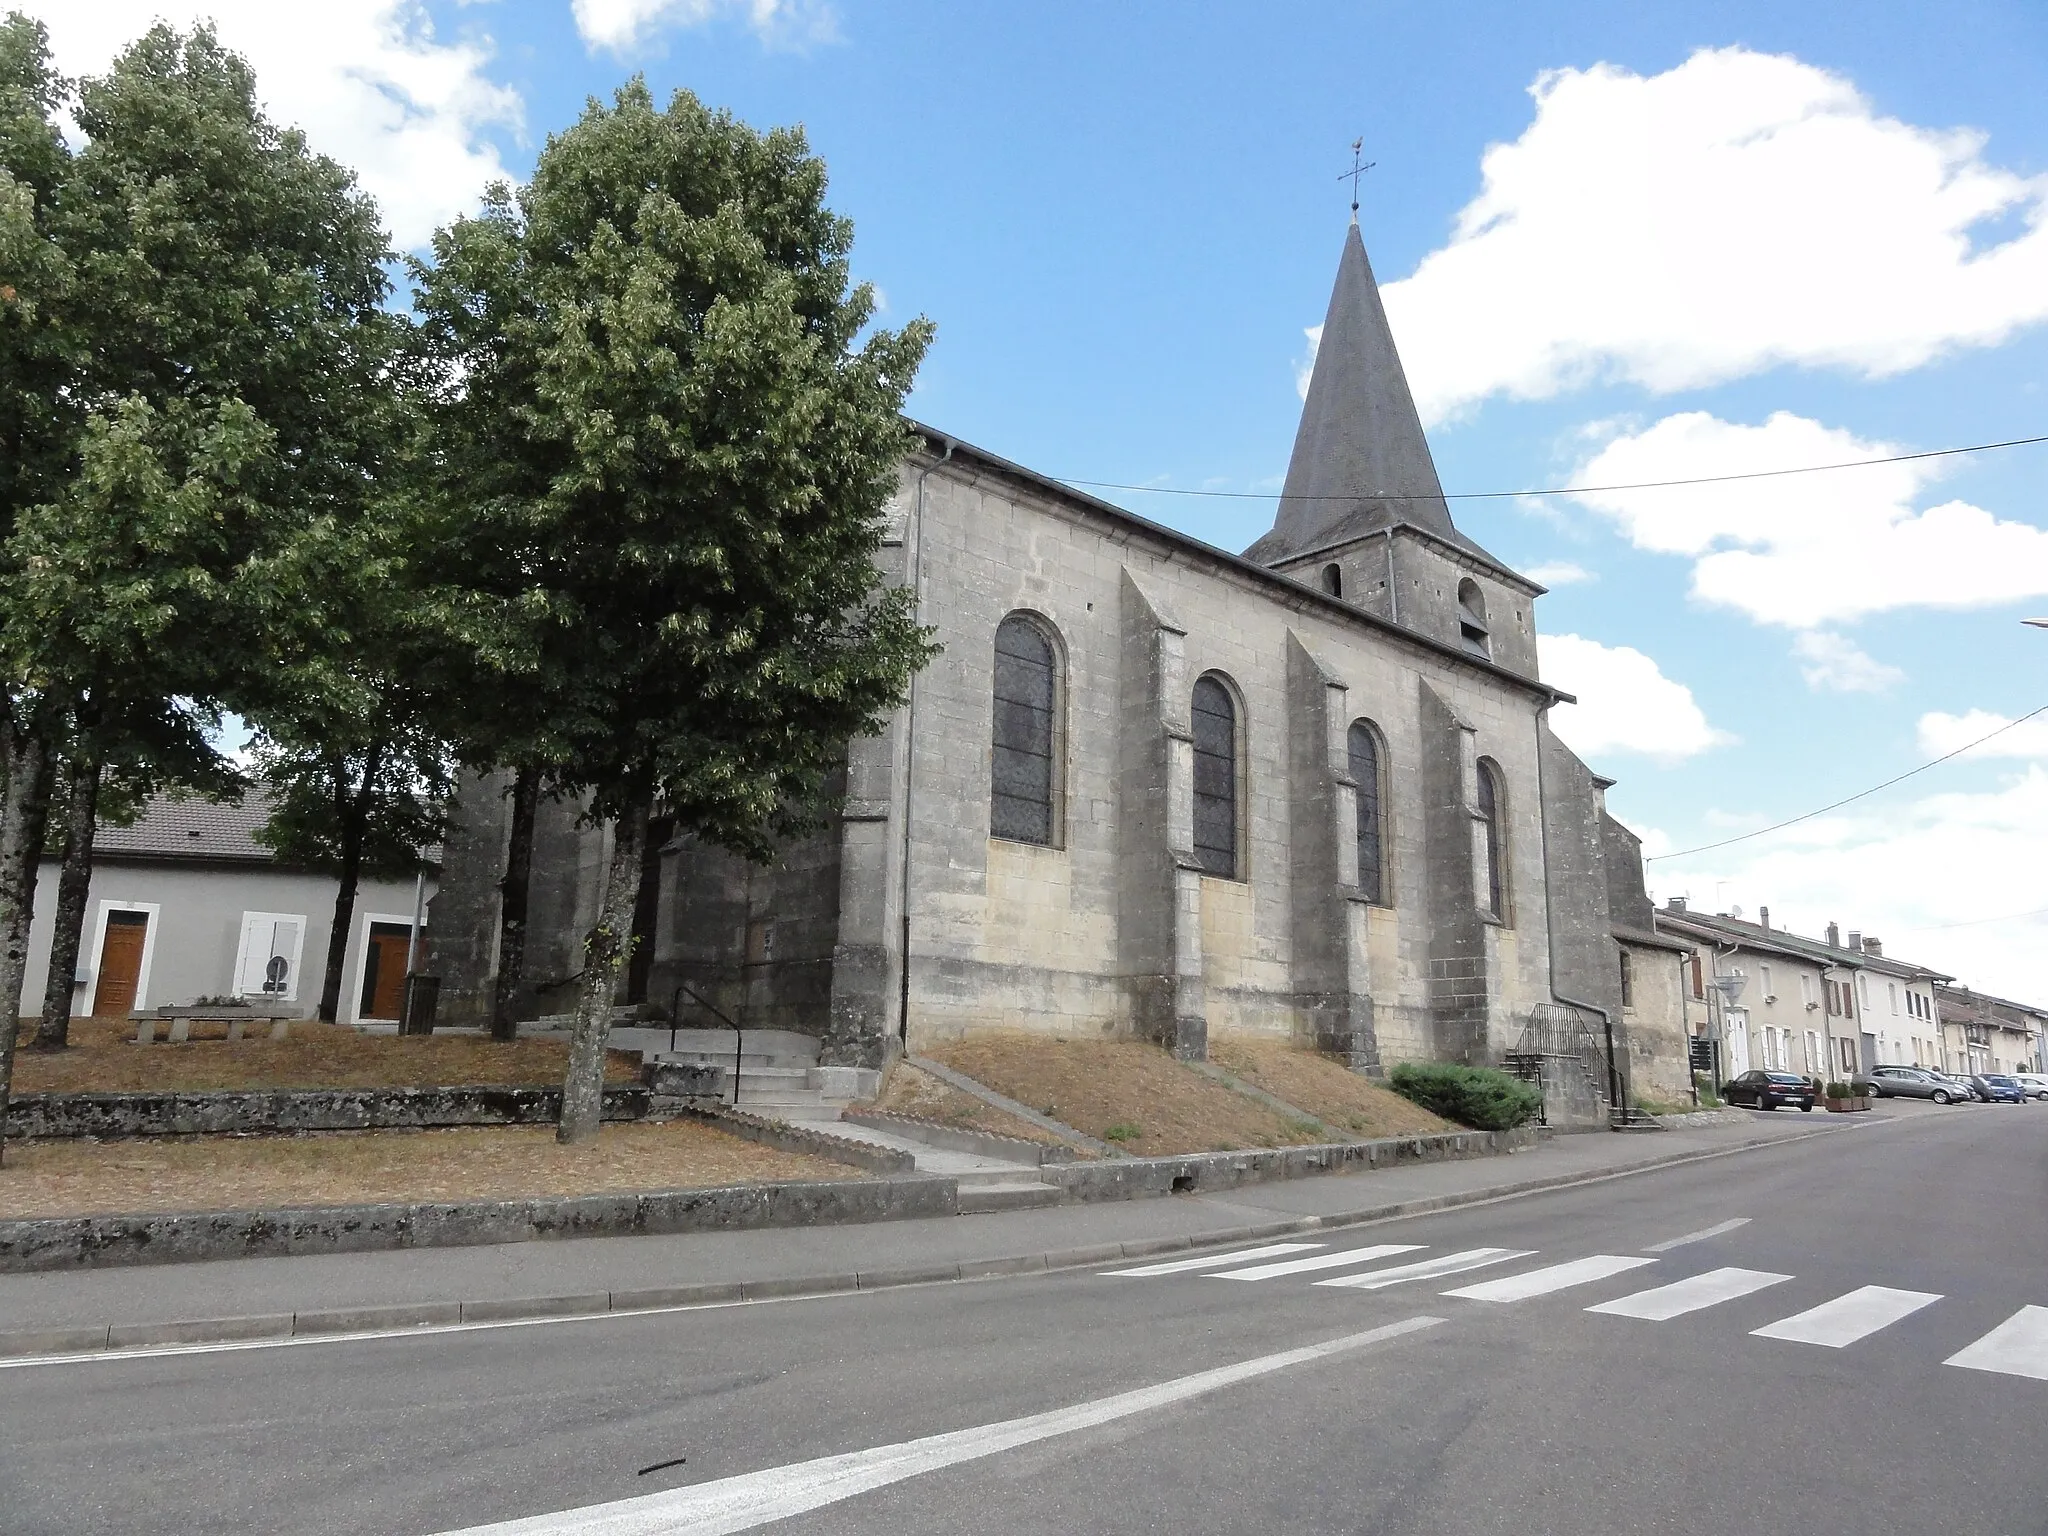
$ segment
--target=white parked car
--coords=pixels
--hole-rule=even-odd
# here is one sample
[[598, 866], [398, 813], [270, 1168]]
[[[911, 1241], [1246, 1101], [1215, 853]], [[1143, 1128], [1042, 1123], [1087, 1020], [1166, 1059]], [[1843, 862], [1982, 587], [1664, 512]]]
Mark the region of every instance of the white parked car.
[[2015, 1081], [2030, 1098], [2048, 1101], [2048, 1077], [2040, 1074], [2015, 1072], [2008, 1075]]

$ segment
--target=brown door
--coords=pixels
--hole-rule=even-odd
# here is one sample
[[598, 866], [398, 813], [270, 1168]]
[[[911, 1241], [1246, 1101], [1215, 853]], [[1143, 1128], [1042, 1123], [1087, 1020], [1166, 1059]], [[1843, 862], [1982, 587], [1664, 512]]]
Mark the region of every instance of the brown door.
[[143, 912], [110, 910], [107, 914], [92, 1010], [94, 1017], [125, 1017], [135, 1006], [149, 915]]
[[398, 1020], [402, 1014], [407, 953], [410, 941], [410, 931], [407, 925], [376, 923], [372, 925], [365, 962], [360, 1017], [378, 1020]]

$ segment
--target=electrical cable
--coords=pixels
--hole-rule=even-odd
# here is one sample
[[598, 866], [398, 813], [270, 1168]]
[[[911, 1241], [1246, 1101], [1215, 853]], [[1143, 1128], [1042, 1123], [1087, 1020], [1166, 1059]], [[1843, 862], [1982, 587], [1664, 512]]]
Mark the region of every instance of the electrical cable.
[[1980, 737], [1953, 750], [1885, 781], [1816, 809], [1762, 828], [1712, 843], [1669, 853], [1645, 857], [1645, 862], [1666, 861], [1722, 848], [1769, 834], [1814, 818], [1869, 796], [1952, 759], [2048, 711], [2048, 704], [2044, 704]]
[[[1359, 495], [1300, 496], [1287, 499], [1344, 501], [1365, 500], [1406, 501], [1510, 499], [1526, 497], [1573, 496], [1735, 482], [1894, 464], [2048, 443], [2048, 434], [2043, 435], [1829, 464], [1644, 482], [1499, 491], [1433, 493], [1366, 493]], [[1061, 483], [1078, 487], [1209, 498], [1271, 500], [1283, 495], [1279, 492], [1235, 492], [1161, 487], [1052, 476]]]

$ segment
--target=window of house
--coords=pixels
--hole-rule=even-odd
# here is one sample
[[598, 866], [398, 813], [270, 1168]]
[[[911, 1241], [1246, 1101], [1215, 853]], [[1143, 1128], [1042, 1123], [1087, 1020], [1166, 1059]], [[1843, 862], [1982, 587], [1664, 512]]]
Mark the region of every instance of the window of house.
[[1334, 597], [1342, 597], [1342, 574], [1339, 565], [1333, 562], [1324, 566], [1321, 574], [1322, 588], [1325, 593]]
[[1196, 681], [1192, 697], [1192, 722], [1194, 742], [1194, 852], [1198, 865], [1206, 873], [1224, 878], [1239, 877], [1239, 734], [1237, 704], [1230, 688], [1217, 675], [1206, 675]]
[[1887, 988], [1890, 1013], [1896, 1016], [1899, 1012], [1897, 987], [1895, 983], [1887, 982]]
[[1466, 650], [1482, 657], [1490, 657], [1490, 639], [1484, 597], [1476, 582], [1468, 578], [1460, 582], [1457, 593], [1460, 623], [1460, 638]]
[[1862, 1009], [1867, 1012], [1869, 1003], [1868, 977], [1860, 972], [1856, 977], [1856, 990], [1858, 1002]]
[[1004, 619], [996, 630], [993, 696], [990, 832], [994, 837], [1046, 846], [1058, 845], [1060, 828], [1059, 674], [1056, 649], [1049, 633], [1037, 617], [1015, 612]]
[[1355, 785], [1358, 885], [1369, 902], [1390, 905], [1385, 870], [1385, 827], [1384, 762], [1378, 730], [1367, 720], [1352, 722], [1347, 737], [1349, 771]]
[[1813, 978], [1811, 974], [1801, 972], [1800, 977], [1800, 988], [1802, 1005], [1809, 1007], [1814, 1003]]
[[237, 961], [235, 991], [238, 995], [289, 1003], [297, 999], [301, 958], [306, 919], [303, 915], [244, 911]]
[[1759, 965], [1759, 977], [1762, 997], [1768, 1003], [1774, 996], [1771, 968], [1768, 964]]
[[1705, 996], [1702, 960], [1698, 953], [1693, 953], [1690, 958], [1691, 993], [1694, 999], [1703, 1001]]
[[1858, 1065], [1855, 1042], [1848, 1038], [1842, 1038], [1836, 1041], [1841, 1069], [1845, 1074], [1853, 1076], [1858, 1071]]
[[1508, 896], [1509, 887], [1505, 827], [1505, 794], [1498, 767], [1489, 759], [1481, 759], [1478, 765], [1477, 785], [1484, 860], [1486, 910], [1503, 924], [1509, 921]]
[[1621, 1001], [1623, 1008], [1633, 1008], [1634, 1002], [1632, 955], [1624, 949], [1619, 956], [1619, 972]]

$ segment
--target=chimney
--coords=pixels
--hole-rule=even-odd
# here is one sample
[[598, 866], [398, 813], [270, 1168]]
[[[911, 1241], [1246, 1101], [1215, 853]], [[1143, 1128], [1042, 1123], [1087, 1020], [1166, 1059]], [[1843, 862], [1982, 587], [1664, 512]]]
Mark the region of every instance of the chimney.
[[1863, 939], [1863, 952], [1868, 955], [1882, 958], [1883, 952], [1881, 942], [1879, 938], [1866, 935]]
[[1841, 937], [1839, 927], [1833, 920], [1826, 925], [1824, 932], [1825, 943], [1831, 947], [1839, 947]]
[[1668, 899], [1667, 909], [1675, 913], [1685, 913], [1687, 909], [1687, 898], [1683, 896], [1673, 896]]
[[1770, 911], [1768, 906], [1759, 906], [1759, 925], [1765, 929], [1770, 929]]
[[1853, 952], [1862, 953], [1862, 936], [1858, 930], [1849, 930], [1847, 936], [1847, 948]]

